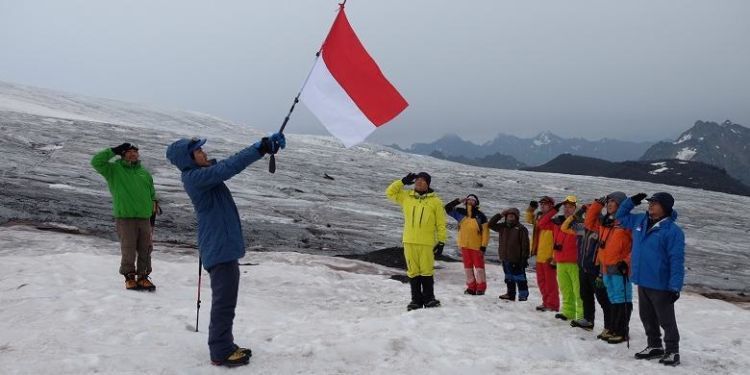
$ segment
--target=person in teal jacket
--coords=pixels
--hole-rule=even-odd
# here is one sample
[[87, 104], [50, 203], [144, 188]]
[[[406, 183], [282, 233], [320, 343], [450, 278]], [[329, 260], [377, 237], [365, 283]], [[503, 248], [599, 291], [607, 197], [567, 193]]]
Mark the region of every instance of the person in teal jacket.
[[[121, 247], [121, 261], [119, 272], [125, 276], [125, 289], [139, 289], [154, 290], [156, 286], [148, 279], [152, 271], [151, 258], [151, 234], [152, 230], [150, 219], [156, 210], [157, 204], [152, 176], [141, 164], [139, 160], [139, 149], [134, 144], [124, 143], [116, 147], [104, 149], [94, 155], [91, 161], [92, 167], [105, 178], [112, 197], [113, 205], [113, 214]], [[117, 156], [121, 157], [113, 160]]]
[[[671, 366], [680, 364], [679, 345], [679, 334], [675, 316], [674, 304], [679, 299], [684, 280], [685, 236], [681, 228], [676, 224], [677, 212], [673, 209], [674, 199], [669, 193], [659, 192], [648, 198], [649, 205], [647, 213], [631, 214], [631, 210], [640, 203], [648, 194], [640, 193], [625, 200], [616, 213], [616, 219], [624, 228], [632, 230], [632, 248], [630, 276], [632, 282], [638, 286], [639, 313], [648, 341], [648, 347], [634, 356], [638, 359], [649, 359], [661, 357], [660, 363]], [[663, 350], [662, 345], [660, 326], [664, 331], [664, 342], [666, 346]]]

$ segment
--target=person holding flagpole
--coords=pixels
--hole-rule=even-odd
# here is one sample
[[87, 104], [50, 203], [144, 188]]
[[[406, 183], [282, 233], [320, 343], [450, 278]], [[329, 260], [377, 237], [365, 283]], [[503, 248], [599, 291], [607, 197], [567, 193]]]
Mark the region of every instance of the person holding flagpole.
[[[435, 298], [434, 291], [434, 256], [442, 253], [447, 236], [445, 211], [442, 201], [434, 191], [430, 188], [431, 176], [425, 172], [416, 173], [408, 173], [405, 177], [393, 181], [386, 190], [386, 195], [388, 199], [400, 205], [404, 216], [403, 233], [403, 245], [411, 291], [411, 300], [407, 307], [408, 311], [424, 307], [431, 308], [440, 306], [440, 301]], [[413, 190], [404, 189], [405, 185], [415, 185]]]

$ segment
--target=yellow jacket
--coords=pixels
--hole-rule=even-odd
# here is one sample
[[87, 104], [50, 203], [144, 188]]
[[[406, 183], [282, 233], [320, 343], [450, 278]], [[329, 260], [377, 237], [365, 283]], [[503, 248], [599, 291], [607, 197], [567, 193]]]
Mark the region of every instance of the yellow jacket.
[[386, 190], [386, 195], [388, 199], [400, 205], [404, 216], [403, 235], [403, 242], [411, 244], [434, 245], [438, 242], [445, 243], [447, 236], [445, 211], [441, 199], [431, 190], [424, 194], [417, 193], [413, 190], [405, 190], [403, 182], [399, 179], [393, 182]]
[[[459, 248], [465, 248], [478, 250], [482, 247], [486, 248], [489, 241], [489, 230], [488, 221], [485, 215], [478, 210], [474, 211], [471, 205], [466, 208], [454, 208], [447, 213], [459, 222], [458, 227], [459, 231], [457, 241]], [[448, 210], [452, 203], [449, 203], [445, 210]], [[480, 230], [480, 221], [482, 222]]]
[[558, 212], [552, 208], [546, 215], [539, 214], [539, 216], [535, 215], [534, 210], [528, 208], [525, 212], [526, 221], [533, 225], [533, 230], [531, 250], [531, 254], [536, 256], [536, 263], [545, 263], [554, 258], [553, 257], [554, 237], [554, 225], [550, 219]]

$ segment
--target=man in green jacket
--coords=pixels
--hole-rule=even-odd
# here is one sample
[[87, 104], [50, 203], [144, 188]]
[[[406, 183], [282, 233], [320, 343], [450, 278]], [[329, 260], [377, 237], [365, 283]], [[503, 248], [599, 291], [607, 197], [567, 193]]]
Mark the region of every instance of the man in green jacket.
[[[156, 210], [157, 205], [152, 177], [139, 161], [138, 147], [129, 143], [124, 143], [116, 147], [103, 149], [92, 158], [91, 164], [95, 170], [105, 178], [113, 199], [113, 213], [116, 223], [117, 232], [121, 245], [121, 263], [119, 271], [125, 278], [125, 289], [143, 289], [151, 291], [155, 290], [155, 285], [148, 279], [151, 272], [151, 231], [150, 218]], [[117, 155], [119, 159], [112, 160]]]

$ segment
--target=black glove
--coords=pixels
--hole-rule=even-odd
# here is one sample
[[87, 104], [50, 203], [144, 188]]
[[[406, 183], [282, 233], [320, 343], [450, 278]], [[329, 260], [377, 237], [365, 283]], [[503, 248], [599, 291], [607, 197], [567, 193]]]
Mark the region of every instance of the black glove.
[[485, 246], [481, 246], [480, 249], [480, 250], [484, 255], [486, 252], [486, 248]]
[[561, 215], [553, 217], [551, 221], [556, 225], [562, 225], [565, 220], [565, 217]]
[[539, 207], [539, 203], [537, 201], [533, 200], [529, 202], [529, 207], [535, 210]]
[[671, 295], [672, 303], [675, 303], [680, 297], [680, 292], [672, 292]]
[[602, 206], [606, 206], [607, 200], [607, 196], [603, 196], [597, 199], [596, 198], [596, 202], [600, 203]]
[[580, 218], [584, 217], [583, 216], [586, 212], [588, 207], [587, 205], [583, 205], [576, 211], [575, 216], [580, 219]]
[[647, 194], [645, 193], [639, 193], [637, 194], [630, 197], [630, 198], [634, 205], [636, 206], [640, 205], [643, 199], [647, 197]]
[[625, 261], [621, 261], [616, 264], [616, 265], [618, 272], [622, 275], [628, 275], [628, 271], [629, 269], [628, 265]]
[[283, 133], [275, 133], [268, 137], [263, 137], [255, 146], [262, 155], [269, 154], [275, 154], [281, 149], [285, 148], [286, 144], [285, 137]]
[[405, 185], [409, 185], [413, 184], [417, 177], [417, 174], [413, 173], [408, 173], [406, 176], [401, 179], [401, 180], [404, 184]]
[[442, 253], [444, 248], [444, 244], [443, 242], [439, 242], [434, 246], [433, 251], [434, 255], [438, 256], [443, 254]]
[[126, 151], [130, 149], [132, 145], [129, 143], [122, 143], [121, 145], [111, 148], [112, 151], [117, 155], [123, 155], [125, 152]]
[[554, 207], [555, 210], [558, 211], [559, 211], [564, 202], [559, 202], [561, 203], [557, 203]]

